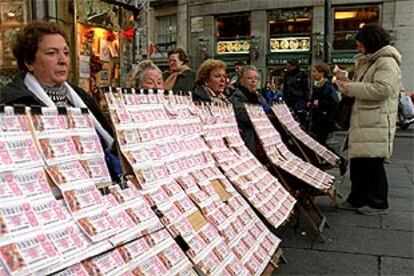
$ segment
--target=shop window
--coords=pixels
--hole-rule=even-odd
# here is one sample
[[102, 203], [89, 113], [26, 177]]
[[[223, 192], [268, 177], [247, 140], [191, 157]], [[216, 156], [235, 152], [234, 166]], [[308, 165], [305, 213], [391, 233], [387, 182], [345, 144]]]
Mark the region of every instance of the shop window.
[[163, 52], [167, 52], [172, 49], [176, 47], [177, 37], [177, 17], [174, 13], [174, 15], [172, 15], [157, 17], [157, 25], [158, 29], [157, 34], [158, 34], [157, 39], [157, 45], [160, 51]]
[[357, 32], [364, 24], [371, 23], [379, 23], [380, 19], [380, 10], [379, 6], [367, 6], [365, 7], [338, 7], [334, 8], [333, 17], [334, 22], [333, 41], [333, 48], [336, 50], [354, 50], [356, 46], [354, 39], [354, 36]]
[[220, 16], [216, 17], [216, 50], [217, 54], [249, 54], [251, 47], [251, 29], [250, 18], [249, 14], [233, 14], [229, 15]]
[[312, 10], [309, 8], [304, 8], [300, 9], [296, 9], [280, 10], [273, 11], [269, 13], [268, 18], [269, 32], [270, 38], [275, 37], [300, 36], [309, 36], [312, 32]]
[[11, 81], [18, 72], [17, 63], [12, 52], [12, 46], [17, 33], [21, 31], [23, 27], [27, 24], [30, 14], [28, 7], [28, 1], [24, 0], [1, 0], [0, 3], [0, 87], [1, 87]]
[[251, 33], [250, 18], [248, 14], [234, 14], [230, 15], [216, 17], [216, 37], [218, 41], [222, 40], [226, 40], [243, 39], [249, 38]]
[[282, 10], [282, 9], [269, 12], [268, 16], [269, 36], [269, 49], [271, 53], [282, 52], [309, 52], [311, 45], [312, 21], [312, 10], [309, 8], [303, 8], [301, 9], [290, 9]]

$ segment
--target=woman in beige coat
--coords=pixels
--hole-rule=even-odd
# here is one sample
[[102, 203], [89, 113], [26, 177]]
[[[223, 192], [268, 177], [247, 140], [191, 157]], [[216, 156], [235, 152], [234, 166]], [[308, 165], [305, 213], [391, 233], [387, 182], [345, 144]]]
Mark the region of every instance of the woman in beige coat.
[[398, 94], [401, 87], [401, 73], [400, 68], [401, 56], [395, 48], [390, 45], [390, 37], [386, 30], [376, 24], [367, 24], [356, 35], [357, 50], [361, 53], [356, 58], [354, 82], [338, 82], [339, 91], [344, 95], [356, 98], [352, 109], [351, 122], [348, 138], [348, 147], [350, 163], [351, 192], [346, 201], [340, 204], [339, 208], [356, 210], [360, 213], [368, 215], [385, 214], [388, 208], [388, 184], [384, 166], [384, 159], [391, 156], [396, 125], [398, 101]]

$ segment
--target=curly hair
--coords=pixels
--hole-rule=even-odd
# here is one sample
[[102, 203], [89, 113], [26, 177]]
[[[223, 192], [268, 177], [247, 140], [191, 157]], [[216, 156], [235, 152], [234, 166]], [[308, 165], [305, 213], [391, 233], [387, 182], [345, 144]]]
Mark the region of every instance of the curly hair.
[[226, 66], [224, 62], [220, 60], [212, 59], [206, 59], [200, 66], [197, 71], [196, 76], [196, 83], [202, 85], [207, 81], [210, 76], [211, 71], [212, 71], [217, 68], [222, 68], [226, 71]]
[[21, 32], [17, 34], [15, 42], [12, 48], [13, 55], [16, 58], [19, 69], [25, 72], [29, 71], [25, 63], [32, 64], [35, 60], [35, 56], [38, 49], [39, 43], [45, 35], [58, 34], [62, 36], [65, 40], [68, 45], [69, 45], [67, 37], [62, 28], [57, 24], [53, 22], [39, 21], [33, 21], [24, 28]]
[[355, 40], [359, 42], [365, 46], [366, 52], [370, 54], [374, 53], [383, 47], [391, 43], [391, 39], [390, 35], [387, 30], [376, 24], [371, 23], [363, 26], [358, 32], [355, 37]]

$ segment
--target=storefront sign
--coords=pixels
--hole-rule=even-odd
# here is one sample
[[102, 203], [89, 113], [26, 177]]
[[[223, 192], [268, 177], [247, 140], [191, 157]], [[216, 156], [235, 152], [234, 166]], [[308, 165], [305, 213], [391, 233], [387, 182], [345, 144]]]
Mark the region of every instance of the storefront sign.
[[192, 17], [191, 20], [191, 31], [192, 33], [196, 33], [203, 32], [204, 30], [204, 28], [203, 17]]
[[271, 38], [270, 41], [270, 52], [301, 52], [310, 51], [310, 37], [285, 37], [283, 38]]
[[333, 52], [331, 58], [332, 64], [353, 64], [354, 62], [354, 56], [358, 53], [354, 52]]
[[249, 41], [245, 40], [235, 40], [233, 41], [221, 41], [217, 42], [217, 48], [216, 46], [217, 54], [248, 54], [251, 46]]
[[267, 65], [286, 65], [288, 60], [291, 59], [297, 59], [300, 65], [310, 65], [311, 56], [310, 52], [309, 54], [284, 54], [280, 53], [282, 54], [268, 54], [267, 59]]

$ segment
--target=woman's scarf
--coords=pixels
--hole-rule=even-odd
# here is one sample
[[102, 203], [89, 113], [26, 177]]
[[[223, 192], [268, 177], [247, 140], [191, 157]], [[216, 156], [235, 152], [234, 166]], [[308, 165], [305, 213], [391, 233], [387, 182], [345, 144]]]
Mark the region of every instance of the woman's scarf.
[[[37, 79], [30, 73], [27, 73], [24, 78], [24, 82], [27, 87], [42, 103], [48, 107], [57, 107], [54, 101], [50, 98], [46, 92], [41, 86]], [[80, 97], [66, 81], [63, 85], [64, 85], [67, 91], [67, 99], [74, 107], [81, 108], [87, 108], [86, 104], [83, 101]], [[96, 131], [102, 136], [107, 143], [109, 149], [114, 141], [114, 140], [111, 136], [102, 126], [92, 113], [90, 113], [92, 117]]]
[[237, 88], [242, 92], [247, 99], [247, 101], [248, 103], [257, 104], [259, 103], [259, 99], [258, 92], [252, 92], [250, 91], [245, 87], [241, 85], [240, 84]]
[[50, 97], [57, 107], [64, 107], [69, 105], [68, 99], [67, 97], [68, 91], [65, 85], [55, 86], [51, 87], [40, 84], [43, 89], [45, 90], [46, 94]]
[[322, 87], [323, 87], [328, 80], [327, 78], [324, 78], [319, 81], [316, 81], [315, 83], [315, 87], [321, 88]]
[[181, 66], [180, 70], [175, 72], [172, 72], [164, 82], [164, 89], [167, 90], [172, 90], [176, 82], [177, 77], [185, 71], [190, 70], [190, 67], [186, 65], [182, 65], [184, 66]]
[[226, 97], [225, 97], [223, 93], [219, 93], [218, 95], [210, 88], [208, 86], [202, 85], [203, 88], [209, 96], [212, 103], [222, 104], [226, 103], [230, 103], [229, 102]]

